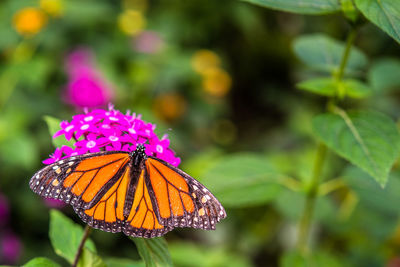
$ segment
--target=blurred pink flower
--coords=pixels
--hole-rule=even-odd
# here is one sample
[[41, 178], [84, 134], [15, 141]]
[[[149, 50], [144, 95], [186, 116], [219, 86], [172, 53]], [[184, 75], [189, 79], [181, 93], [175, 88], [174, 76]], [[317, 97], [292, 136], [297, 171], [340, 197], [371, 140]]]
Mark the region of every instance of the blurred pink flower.
[[163, 49], [164, 45], [164, 41], [160, 35], [157, 32], [153, 31], [144, 31], [135, 37], [133, 41], [134, 49], [139, 52], [149, 54], [154, 54], [159, 52]]
[[65, 61], [65, 68], [68, 74], [68, 75], [72, 76], [79, 75], [81, 71], [89, 70], [93, 69], [88, 67], [94, 66], [94, 56], [92, 52], [89, 48], [83, 47], [76, 49], [67, 55]]
[[0, 229], [5, 226], [5, 225], [8, 221], [9, 217], [9, 211], [7, 199], [1, 194], [0, 195]]
[[112, 100], [112, 87], [104, 79], [95, 66], [93, 53], [87, 48], [79, 48], [70, 53], [65, 60], [65, 68], [69, 80], [66, 87], [66, 102], [67, 102], [79, 108], [88, 107], [96, 107], [103, 106]]
[[103, 106], [111, 100], [110, 90], [108, 86], [104, 83], [105, 82], [92, 75], [84, 74], [78, 77], [71, 79], [67, 86], [67, 95], [69, 102], [80, 108], [85, 107], [94, 107]]
[[57, 161], [71, 156], [100, 151], [123, 151], [130, 152], [136, 149], [137, 144], [142, 143], [146, 149], [146, 154], [157, 157], [166, 161], [175, 166], [179, 166], [180, 160], [169, 147], [170, 143], [166, 134], [160, 140], [154, 132], [156, 125], [141, 120], [141, 115], [131, 114], [128, 112], [124, 114], [117, 110], [110, 104], [108, 110], [98, 109], [91, 111], [85, 110], [84, 114], [75, 115], [71, 121], [63, 121], [60, 125], [61, 129], [54, 135], [54, 138], [59, 136], [64, 135], [67, 140], [74, 138], [76, 142], [73, 148], [66, 146], [60, 148], [56, 148], [55, 152], [47, 159], [42, 162], [45, 164], [51, 164]]
[[15, 264], [18, 260], [20, 256], [22, 247], [21, 243], [19, 239], [16, 235], [9, 231], [7, 231], [1, 234], [0, 235], [0, 262], [2, 261], [3, 263], [8, 264]]

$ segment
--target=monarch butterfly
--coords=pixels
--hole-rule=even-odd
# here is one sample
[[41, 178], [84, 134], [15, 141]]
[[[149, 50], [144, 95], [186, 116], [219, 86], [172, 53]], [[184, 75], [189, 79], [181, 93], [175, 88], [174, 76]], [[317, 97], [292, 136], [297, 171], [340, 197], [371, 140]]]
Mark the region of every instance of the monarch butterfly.
[[92, 227], [110, 232], [122, 232], [129, 236], [152, 238], [163, 235], [176, 227], [190, 227], [208, 230], [214, 230], [217, 222], [226, 217], [226, 212], [217, 199], [212, 195], [208, 189], [186, 173], [162, 160], [145, 154], [145, 147], [140, 143], [134, 152], [114, 151], [107, 151], [87, 154], [67, 158], [54, 163], [38, 171], [30, 180], [30, 188], [36, 193], [44, 197], [58, 199], [72, 205], [75, 211], [83, 221]]

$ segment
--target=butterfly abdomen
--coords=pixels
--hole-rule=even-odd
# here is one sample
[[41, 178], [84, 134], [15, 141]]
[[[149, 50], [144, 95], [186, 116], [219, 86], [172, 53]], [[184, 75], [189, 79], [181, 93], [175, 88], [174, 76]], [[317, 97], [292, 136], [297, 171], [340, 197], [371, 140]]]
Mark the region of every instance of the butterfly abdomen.
[[[125, 220], [128, 219], [129, 215], [131, 211], [134, 200], [134, 194], [137, 188], [138, 181], [144, 167], [147, 156], [145, 153], [145, 149], [143, 145], [138, 145], [137, 149], [133, 152], [129, 153], [129, 157], [130, 159], [129, 164], [130, 178], [126, 198], [124, 209], [124, 212], [123, 212]], [[136, 207], [137, 210], [140, 207]]]

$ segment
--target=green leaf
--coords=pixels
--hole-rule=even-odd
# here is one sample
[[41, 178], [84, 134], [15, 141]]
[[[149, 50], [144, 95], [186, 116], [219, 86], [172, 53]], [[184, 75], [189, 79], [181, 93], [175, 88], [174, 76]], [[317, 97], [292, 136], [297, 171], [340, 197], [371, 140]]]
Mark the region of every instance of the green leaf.
[[[380, 244], [387, 242], [388, 238], [396, 236], [395, 232], [398, 225], [398, 210], [396, 215], [386, 213], [385, 211], [380, 211], [366, 203], [357, 192], [355, 197], [357, 202], [355, 207], [348, 207], [352, 210], [344, 211], [342, 205], [341, 210], [350, 216], [345, 215], [345, 220], [341, 220], [340, 222], [330, 226], [330, 228], [347, 236], [354, 242], [354, 238], [358, 239], [362, 236], [363, 239], [369, 242], [364, 242], [364, 246], [370, 247], [369, 252], [381, 248]], [[373, 180], [370, 180], [375, 188], [379, 188]], [[380, 258], [383, 255], [379, 253], [373, 256]], [[371, 201], [375, 200], [372, 196]], [[394, 206], [392, 201], [391, 206]], [[370, 253], [365, 251], [364, 253]], [[357, 167], [351, 166], [353, 168]]]
[[[60, 211], [54, 210], [50, 210], [50, 227], [49, 234], [52, 245], [56, 253], [60, 256], [66, 259], [69, 263], [73, 262], [80, 243], [83, 236], [83, 231], [82, 227], [75, 223], [70, 219], [64, 215]], [[95, 252], [96, 250], [94, 243], [89, 239], [85, 243], [85, 247]]]
[[210, 149], [212, 150], [205, 150], [184, 161], [180, 167], [183, 170], [189, 172], [192, 177], [200, 177], [205, 171], [213, 166], [218, 163], [218, 159], [222, 156], [223, 152], [218, 150], [214, 150]]
[[375, 183], [368, 174], [355, 167], [351, 167], [346, 169], [345, 173], [343, 174], [344, 180], [349, 186], [349, 187], [355, 191], [362, 204], [366, 206], [370, 212], [375, 211], [373, 212], [384, 213], [393, 217], [397, 217], [399, 211], [398, 206], [392, 204], [395, 203], [400, 203], [400, 173], [397, 169], [391, 173], [386, 187], [384, 188], [377, 187]]
[[322, 14], [326, 14], [336, 12], [340, 10], [339, 0], [301, 0], [303, 1], [295, 0], [243, 0], [246, 2], [252, 3], [261, 6], [273, 9], [290, 12], [301, 14], [315, 14], [313, 15]]
[[314, 78], [316, 79], [312, 79], [306, 80], [296, 84], [296, 85], [299, 89], [307, 91], [316, 94], [327, 96], [336, 96], [337, 81], [331, 78]]
[[130, 259], [116, 258], [108, 258], [103, 261], [106, 263], [107, 267], [145, 267], [145, 266], [144, 262], [140, 261], [134, 261]]
[[361, 82], [357, 80], [352, 79], [338, 80], [331, 78], [316, 78], [300, 82], [296, 86], [300, 89], [313, 93], [326, 96], [332, 96], [339, 95], [340, 98], [347, 96], [351, 98], [364, 98], [370, 95], [372, 91], [368, 86]]
[[39, 257], [31, 260], [22, 266], [23, 267], [59, 267], [61, 266], [57, 263], [56, 263], [49, 259], [43, 257]]
[[314, 251], [311, 253], [306, 255], [302, 255], [301, 253], [293, 251], [289, 251], [284, 253], [280, 261], [280, 265], [278, 266], [285, 267], [312, 267], [321, 266], [338, 267], [349, 266], [342, 260], [344, 259], [339, 259], [333, 255], [329, 253], [321, 251]]
[[269, 202], [279, 194], [282, 188], [276, 181], [281, 176], [274, 170], [265, 157], [261, 157], [255, 154], [237, 154], [220, 158], [219, 162], [211, 167], [198, 178], [221, 202], [224, 206], [235, 207], [241, 207], [263, 204]]
[[398, 42], [400, 43], [400, 2], [397, 0], [355, 0], [356, 5], [364, 15], [367, 18], [384, 31]]
[[236, 253], [229, 251], [225, 248], [221, 246], [216, 246], [211, 248], [205, 246], [201, 246], [197, 244], [189, 242], [176, 242], [169, 244], [171, 254], [173, 261], [176, 266], [199, 267], [214, 267], [218, 266], [241, 267], [245, 267], [252, 266], [248, 259], [241, 255], [241, 253]]
[[[288, 219], [294, 222], [296, 222], [300, 219], [306, 202], [305, 194], [302, 194], [288, 189], [284, 189], [275, 200], [274, 204], [277, 210]], [[335, 220], [337, 210], [335, 205], [331, 199], [325, 196], [321, 196], [316, 199], [314, 211], [314, 217], [316, 221], [327, 223], [334, 222]], [[289, 206], [288, 203], [292, 203]]]
[[364, 98], [370, 96], [373, 91], [370, 87], [366, 85], [366, 84], [354, 79], [347, 79], [340, 81], [339, 86], [341, 89], [338, 91], [342, 90], [346, 96], [357, 99]]
[[392, 119], [381, 113], [369, 111], [355, 111], [347, 114], [342, 110], [336, 108], [333, 114], [322, 114], [313, 119], [313, 129], [316, 136], [330, 148], [339, 155], [365, 171], [369, 174], [382, 186], [386, 184], [389, 172], [393, 164], [399, 155], [400, 147], [400, 136], [396, 125]]
[[368, 76], [371, 86], [376, 90], [381, 91], [389, 91], [395, 89], [400, 89], [400, 60], [392, 58], [388, 58], [386, 59], [382, 59], [374, 63], [371, 67], [369, 71]]
[[72, 139], [68, 141], [64, 138], [66, 137], [62, 135], [57, 137], [58, 138], [53, 138], [53, 136], [57, 131], [61, 129], [60, 126], [61, 120], [58, 119], [50, 116], [44, 116], [43, 118], [46, 122], [47, 123], [50, 135], [52, 138], [52, 142], [55, 147], [58, 148], [62, 147], [63, 145], [71, 147], [73, 147], [74, 141], [73, 143]]
[[77, 266], [80, 267], [84, 267], [88, 266], [93, 267], [107, 267], [107, 266], [99, 256], [95, 253], [89, 250], [90, 249], [83, 248], [82, 255], [81, 253], [80, 259]]
[[139, 254], [145, 263], [146, 267], [150, 267], [173, 266], [170, 254], [168, 248], [166, 240], [162, 237], [158, 237], [156, 238], [147, 239], [143, 238], [131, 238], [135, 243], [137, 247]]
[[[312, 34], [308, 35], [303, 35], [299, 37], [294, 41], [293, 46], [294, 53], [298, 56], [301, 61], [312, 68], [326, 72], [333, 73], [338, 70], [342, 59], [345, 47], [344, 43], [322, 34]], [[354, 72], [365, 67], [368, 63], [368, 59], [362, 51], [355, 47], [352, 47], [348, 60], [345, 72]]]

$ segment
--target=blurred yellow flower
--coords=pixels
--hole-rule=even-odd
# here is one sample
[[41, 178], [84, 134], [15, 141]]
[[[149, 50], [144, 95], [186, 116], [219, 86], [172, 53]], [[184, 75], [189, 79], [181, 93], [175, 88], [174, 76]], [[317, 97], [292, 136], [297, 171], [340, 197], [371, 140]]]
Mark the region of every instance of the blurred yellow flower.
[[62, 15], [64, 11], [64, 4], [62, 0], [40, 0], [40, 7], [46, 12], [50, 15], [54, 17], [58, 17]]
[[122, 2], [122, 6], [123, 8], [129, 10], [127, 9], [137, 10], [141, 12], [142, 12], [146, 11], [147, 7], [147, 0], [123, 0]]
[[167, 121], [171, 121], [179, 118], [185, 113], [186, 109], [186, 102], [183, 96], [179, 94], [175, 93], [165, 93], [157, 96], [154, 102], [153, 109], [155, 113], [158, 117]]
[[210, 68], [205, 71], [203, 79], [203, 87], [206, 92], [212, 96], [221, 97], [225, 96], [229, 91], [231, 87], [232, 81], [230, 76], [227, 72], [222, 69], [218, 68]]
[[191, 62], [193, 69], [197, 72], [201, 74], [205, 74], [205, 73], [208, 69], [213, 68], [219, 67], [220, 63], [220, 59], [218, 55], [215, 53], [209, 50], [201, 49], [203, 50], [198, 50], [193, 56]]
[[135, 35], [139, 33], [145, 28], [146, 24], [146, 20], [142, 13], [136, 10], [126, 10], [118, 16], [118, 24], [121, 31], [128, 35]]
[[47, 18], [45, 13], [41, 10], [37, 8], [31, 7], [27, 7], [20, 10], [14, 14], [13, 19], [13, 25], [17, 32], [23, 35], [33, 35], [38, 33], [45, 26], [47, 22]]

